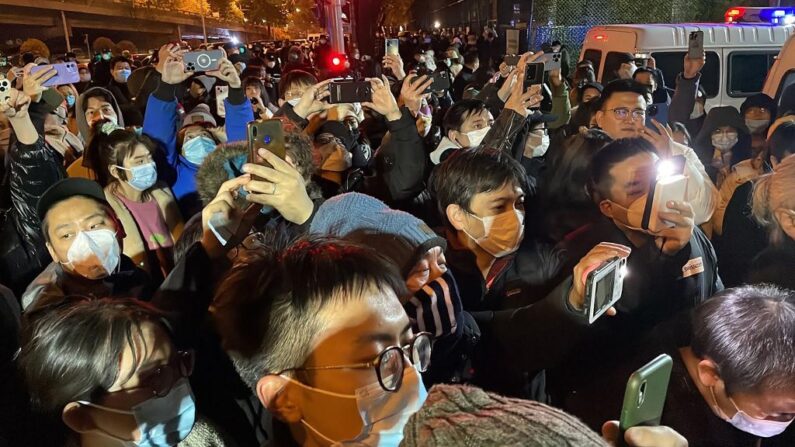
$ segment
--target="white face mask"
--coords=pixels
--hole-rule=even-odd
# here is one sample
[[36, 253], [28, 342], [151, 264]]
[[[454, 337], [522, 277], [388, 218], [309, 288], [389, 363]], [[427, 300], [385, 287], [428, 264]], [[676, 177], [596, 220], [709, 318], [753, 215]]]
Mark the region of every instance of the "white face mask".
[[548, 134], [544, 134], [543, 136], [532, 133], [528, 135], [527, 142], [525, 147], [524, 156], [528, 158], [540, 157], [544, 156], [548, 149], [550, 144], [550, 138]]
[[737, 133], [719, 133], [711, 136], [711, 142], [715, 148], [722, 152], [726, 152], [732, 149], [738, 142], [738, 138], [739, 138]]
[[293, 107], [294, 107], [299, 103], [301, 98], [295, 98], [285, 101], [289, 104]]
[[405, 370], [401, 386], [397, 392], [386, 392], [377, 381], [367, 386], [358, 388], [353, 395], [335, 393], [312, 387], [285, 376], [283, 377], [293, 383], [311, 392], [315, 392], [342, 399], [355, 399], [363, 425], [360, 434], [350, 440], [334, 440], [321, 433], [302, 418], [301, 423], [318, 436], [334, 446], [347, 445], [397, 447], [403, 439], [403, 429], [410, 416], [421, 408], [427, 396], [427, 392], [422, 382], [419, 372], [415, 366], [408, 366]]
[[[88, 231], [80, 231], [67, 252], [67, 262], [77, 274], [89, 279], [101, 279], [114, 273], [120, 264], [120, 248], [115, 232], [105, 229]], [[103, 273], [97, 273], [98, 267], [102, 269]]]
[[692, 113], [691, 111], [690, 119], [697, 119], [703, 116], [705, 112], [705, 108], [703, 104], [697, 101], [694, 106]]
[[723, 419], [739, 430], [759, 437], [768, 438], [778, 435], [784, 432], [794, 420], [784, 422], [753, 418], [738, 408], [735, 402], [729, 396], [729, 400], [737, 411], [732, 418], [728, 418], [727, 416], [718, 405], [714, 392], [714, 387], [710, 387], [710, 391], [714, 402], [714, 411]]
[[764, 130], [769, 126], [770, 122], [769, 120], [758, 120], [746, 119], [745, 122], [749, 130], [753, 134], [760, 133]]
[[491, 126], [487, 126], [482, 129], [469, 132], [464, 134], [469, 141], [469, 147], [478, 147], [485, 137], [487, 133], [491, 130]]

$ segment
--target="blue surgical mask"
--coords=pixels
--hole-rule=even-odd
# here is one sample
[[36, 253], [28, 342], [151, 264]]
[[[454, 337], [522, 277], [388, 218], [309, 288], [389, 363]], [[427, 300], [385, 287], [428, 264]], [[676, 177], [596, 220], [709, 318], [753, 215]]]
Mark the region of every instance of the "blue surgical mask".
[[157, 175], [156, 164], [152, 162], [142, 165], [133, 167], [128, 169], [121, 166], [115, 166], [119, 169], [131, 172], [130, 178], [127, 181], [131, 187], [138, 191], [145, 191], [154, 185], [157, 180]]
[[187, 379], [183, 378], [176, 382], [169, 393], [163, 397], [154, 397], [135, 405], [130, 411], [111, 408], [84, 401], [78, 403], [114, 413], [131, 415], [135, 417], [141, 437], [140, 441], [127, 441], [121, 440], [103, 431], [97, 432], [103, 435], [122, 442], [126, 446], [149, 447], [174, 446], [186, 439], [193, 427], [196, 417], [196, 410], [194, 397]]
[[75, 105], [76, 99], [75, 97], [71, 95], [67, 95], [65, 99], [69, 108], [73, 107]]
[[215, 149], [216, 145], [215, 141], [211, 138], [206, 136], [200, 136], [186, 141], [183, 145], [183, 153], [185, 158], [191, 163], [195, 165], [201, 165], [207, 155], [211, 153]]
[[119, 83], [126, 83], [131, 73], [131, 70], [127, 69], [121, 69], [123, 70], [118, 70], [114, 72], [113, 76], [115, 81]]

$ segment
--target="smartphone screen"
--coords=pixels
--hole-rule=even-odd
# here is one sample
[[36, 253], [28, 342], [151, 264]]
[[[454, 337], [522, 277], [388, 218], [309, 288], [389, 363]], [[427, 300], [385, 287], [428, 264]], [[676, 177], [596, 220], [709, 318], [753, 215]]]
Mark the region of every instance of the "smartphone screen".
[[385, 54], [390, 55], [399, 55], [399, 39], [386, 39], [385, 44]]

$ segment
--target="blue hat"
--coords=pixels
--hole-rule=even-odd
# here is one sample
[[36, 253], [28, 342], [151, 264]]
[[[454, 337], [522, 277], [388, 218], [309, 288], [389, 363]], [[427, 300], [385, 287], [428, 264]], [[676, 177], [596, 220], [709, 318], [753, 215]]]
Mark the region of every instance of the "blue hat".
[[357, 193], [347, 193], [331, 198], [319, 207], [310, 226], [311, 233], [335, 236], [362, 243], [374, 248], [395, 262], [406, 278], [415, 265], [428, 250], [437, 246], [446, 249], [446, 240], [435, 233], [425, 222], [406, 212], [391, 209], [381, 201], [368, 195]]

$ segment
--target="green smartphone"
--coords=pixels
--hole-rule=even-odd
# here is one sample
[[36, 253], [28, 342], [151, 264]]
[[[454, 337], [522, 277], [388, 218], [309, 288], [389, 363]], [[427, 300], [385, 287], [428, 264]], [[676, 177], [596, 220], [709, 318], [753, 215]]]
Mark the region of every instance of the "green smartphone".
[[620, 445], [624, 445], [624, 432], [628, 429], [635, 426], [655, 426], [660, 424], [673, 363], [672, 357], [666, 354], [662, 354], [633, 373], [627, 383], [619, 425], [621, 434], [619, 439]]

